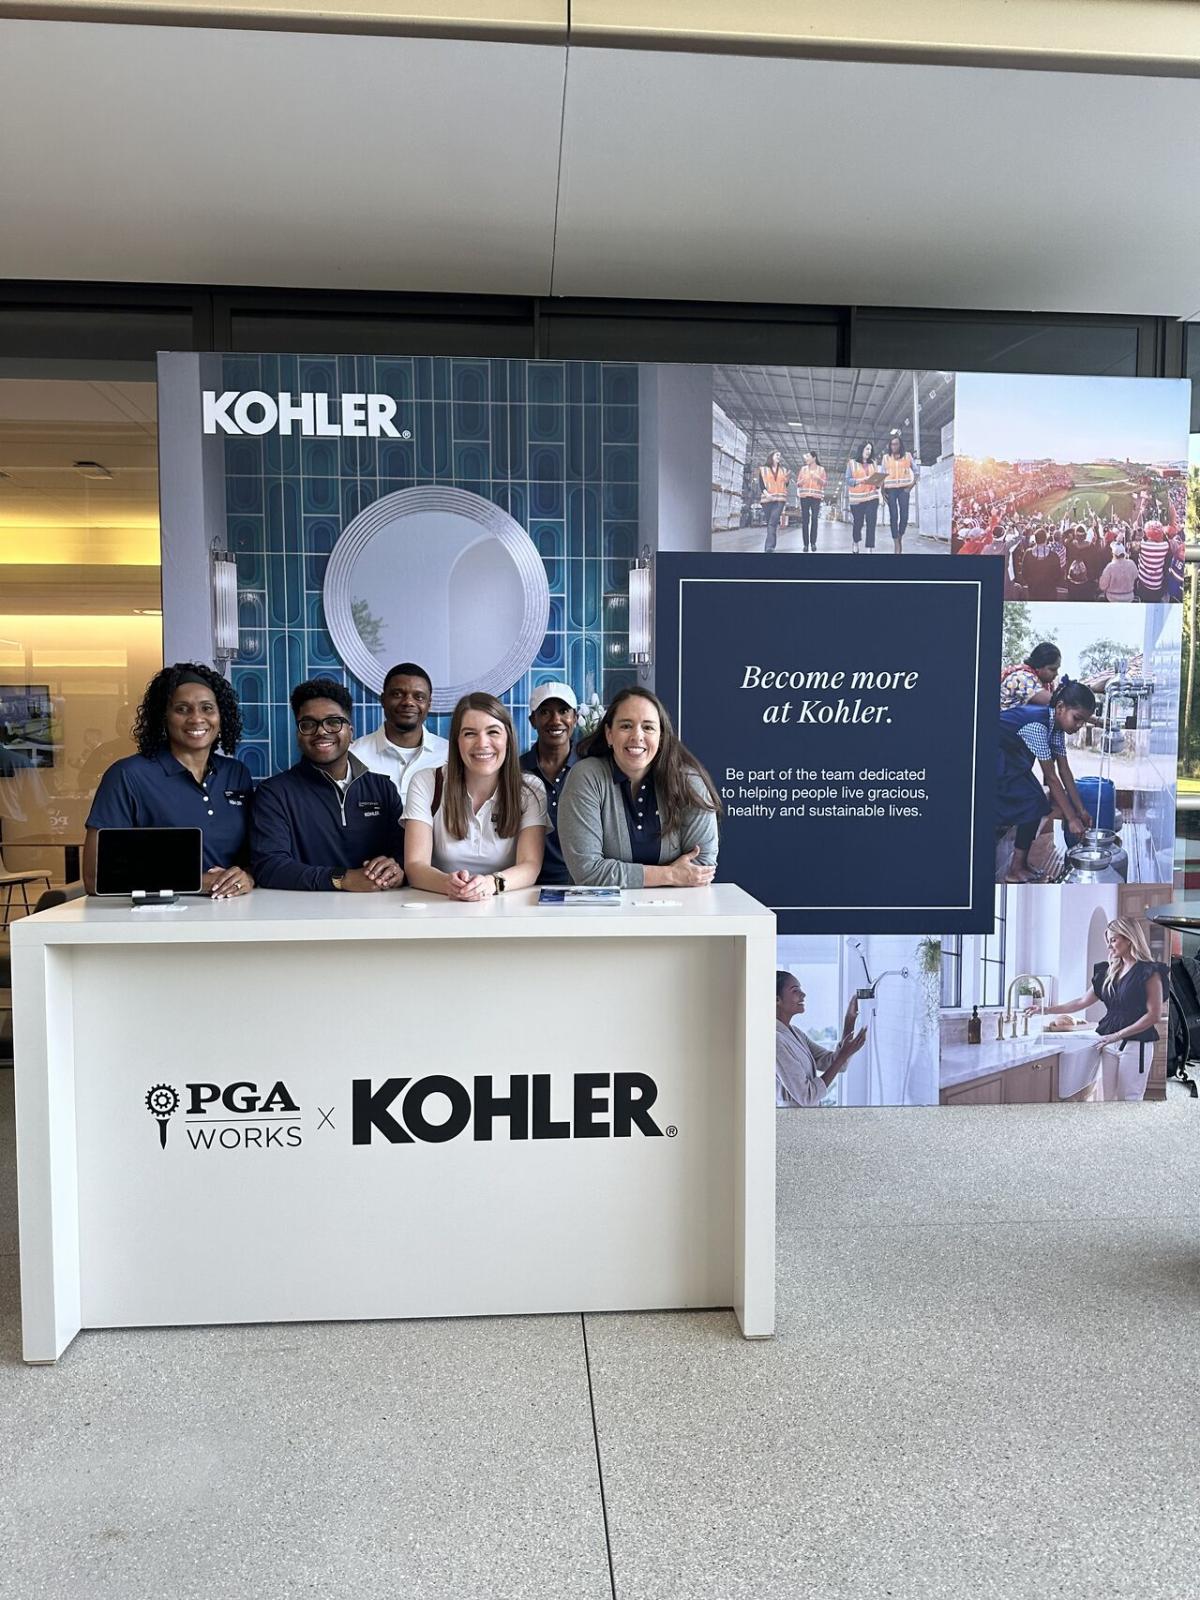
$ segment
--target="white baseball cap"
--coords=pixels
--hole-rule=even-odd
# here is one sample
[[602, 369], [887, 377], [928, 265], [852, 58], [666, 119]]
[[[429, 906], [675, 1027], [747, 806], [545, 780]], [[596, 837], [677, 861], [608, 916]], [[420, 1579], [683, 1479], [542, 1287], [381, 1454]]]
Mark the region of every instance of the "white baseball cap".
[[578, 710], [578, 700], [572, 688], [564, 682], [549, 682], [537, 686], [531, 694], [530, 703], [530, 712], [535, 712], [547, 701], [553, 699], [560, 700], [573, 710]]

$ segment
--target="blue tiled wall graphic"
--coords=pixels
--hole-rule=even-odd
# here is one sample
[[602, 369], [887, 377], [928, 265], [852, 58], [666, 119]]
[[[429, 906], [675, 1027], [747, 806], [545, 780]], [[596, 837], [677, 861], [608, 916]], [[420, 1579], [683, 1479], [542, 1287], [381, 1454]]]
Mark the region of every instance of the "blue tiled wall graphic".
[[257, 778], [284, 768], [296, 758], [288, 695], [296, 681], [319, 674], [333, 676], [352, 689], [356, 735], [371, 730], [379, 720], [378, 700], [339, 661], [325, 624], [321, 593], [327, 559], [343, 528], [380, 495], [423, 484], [459, 487], [496, 503], [527, 530], [545, 564], [551, 598], [549, 628], [532, 668], [504, 697], [525, 744], [529, 694], [539, 682], [565, 678], [582, 699], [596, 692], [603, 700], [637, 676], [628, 659], [628, 569], [638, 550], [638, 373], [629, 364], [411, 357], [262, 356], [225, 356], [223, 386], [240, 391], [389, 394], [396, 400], [398, 438], [227, 437], [224, 442], [228, 547], [237, 555], [242, 643], [232, 675], [243, 706], [245, 741], [240, 752]]

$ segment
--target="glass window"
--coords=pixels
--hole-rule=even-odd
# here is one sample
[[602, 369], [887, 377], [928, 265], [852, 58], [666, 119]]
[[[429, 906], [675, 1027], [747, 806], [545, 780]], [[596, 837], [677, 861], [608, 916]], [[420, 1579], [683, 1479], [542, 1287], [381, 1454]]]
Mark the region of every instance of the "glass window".
[[953, 934], [942, 937], [941, 982], [941, 1006], [946, 1009], [995, 1008], [1004, 1006], [1007, 963], [1008, 923], [1008, 886], [998, 885], [995, 892], [995, 921], [992, 931], [986, 934]]
[[[965, 315], [961, 317], [934, 314], [900, 313], [862, 309], [855, 315], [850, 364], [856, 366], [1011, 372], [1129, 376], [1139, 374], [1139, 353], [1149, 360], [1154, 343], [1152, 319], [1123, 321], [1098, 318], [1074, 322]], [[1144, 351], [1139, 341], [1144, 333], [1149, 345]]]
[[951, 934], [941, 937], [941, 1007], [948, 1009], [959, 1009], [962, 1005], [963, 971], [963, 934]]
[[835, 315], [809, 321], [792, 320], [782, 313], [777, 320], [752, 317], [683, 316], [561, 313], [546, 308], [540, 318], [541, 354], [554, 359], [610, 359], [635, 361], [757, 363], [793, 366], [831, 366], [839, 360], [840, 318]]
[[[105, 377], [61, 378], [59, 360], [37, 368], [37, 376], [0, 378], [0, 849], [7, 871], [43, 873], [56, 885], [78, 880], [85, 821], [99, 777], [112, 761], [131, 752], [130, 722], [145, 685], [162, 664], [156, 401], [154, 381], [116, 376], [109, 355]], [[33, 904], [47, 883], [29, 886]]]
[[444, 310], [438, 313], [395, 315], [295, 309], [285, 307], [233, 308], [228, 313], [228, 350], [259, 353], [326, 352], [333, 354], [416, 355], [430, 354], [527, 358], [533, 355], [533, 322], [527, 305], [521, 316], [504, 317], [499, 310], [490, 317], [479, 313], [456, 317]]
[[61, 377], [70, 380], [142, 379], [154, 381], [156, 353], [161, 350], [187, 350], [196, 347], [197, 308], [190, 306], [140, 309], [5, 302], [0, 292], [0, 379]]
[[1184, 375], [1192, 380], [1191, 432], [1200, 434], [1200, 324], [1187, 324], [1185, 331], [1185, 368]]
[[1005, 993], [1007, 915], [1007, 886], [999, 885], [996, 890], [996, 921], [992, 934], [981, 936], [979, 954], [978, 1004], [983, 1007], [995, 1007], [1004, 1005]]

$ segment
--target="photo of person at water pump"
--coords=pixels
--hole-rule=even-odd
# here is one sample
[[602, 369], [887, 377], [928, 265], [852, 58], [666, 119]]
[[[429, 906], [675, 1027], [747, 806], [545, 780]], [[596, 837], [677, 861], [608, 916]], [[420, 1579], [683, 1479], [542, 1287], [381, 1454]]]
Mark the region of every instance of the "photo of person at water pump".
[[1000, 685], [1000, 710], [1004, 711], [1025, 705], [1048, 705], [1052, 697], [1062, 662], [1061, 650], [1055, 643], [1038, 643], [1021, 662], [1006, 667], [1002, 670]]
[[[1042, 873], [1029, 867], [1029, 852], [1044, 817], [1060, 820], [1074, 833], [1081, 836], [1094, 822], [1080, 797], [1067, 755], [1066, 735], [1081, 730], [1097, 710], [1096, 694], [1085, 685], [1065, 678], [1045, 705], [1026, 703], [1001, 712], [997, 778], [997, 879], [1009, 883], [1038, 882]], [[1035, 763], [1041, 763], [1041, 781], [1034, 774]]]
[[[1039, 605], [1018, 601], [1004, 605], [1001, 673], [998, 680], [999, 712], [1048, 705], [1058, 685], [1068, 679], [1088, 687], [1097, 698], [1097, 709], [1079, 730], [1064, 735], [1071, 771], [1085, 810], [1094, 818], [1090, 842], [1048, 813], [1038, 829], [1026, 863], [1040, 885], [1074, 880], [1077, 870], [1098, 871], [1102, 865], [1094, 850], [1077, 853], [1090, 844], [1110, 853], [1103, 867], [1122, 882], [1169, 883], [1174, 870], [1176, 757], [1180, 711], [1182, 610], [1174, 606]], [[998, 859], [999, 881], [1008, 881], [1005, 854]]]

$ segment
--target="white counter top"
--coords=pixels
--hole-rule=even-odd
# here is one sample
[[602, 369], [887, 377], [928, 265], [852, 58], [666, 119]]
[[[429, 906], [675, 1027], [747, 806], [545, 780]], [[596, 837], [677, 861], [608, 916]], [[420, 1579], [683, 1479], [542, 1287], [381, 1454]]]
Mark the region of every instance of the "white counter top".
[[985, 1039], [980, 1045], [956, 1044], [942, 1047], [939, 1086], [944, 1090], [1048, 1057], [1095, 1045], [1099, 1036], [1095, 1029], [1076, 1029], [1069, 1032], [1044, 1032], [1013, 1040]]
[[467, 904], [409, 888], [375, 894], [297, 892], [257, 889], [245, 898], [215, 902], [200, 896], [183, 899], [173, 906], [134, 909], [123, 901], [82, 897], [12, 924], [12, 945], [137, 944], [343, 939], [352, 940], [426, 939], [474, 937], [590, 938], [616, 936], [713, 936], [715, 921], [727, 925], [730, 935], [774, 934], [775, 914], [733, 884], [716, 884], [705, 888], [623, 891], [620, 906], [539, 907], [537, 888], [510, 892], [487, 901]]
[[[616, 907], [537, 907], [537, 889], [466, 905], [410, 889], [369, 895], [267, 891], [215, 904], [200, 896], [160, 910], [83, 898], [17, 922], [12, 942], [23, 1346], [27, 1361], [55, 1361], [80, 1328], [733, 1307], [747, 1338], [773, 1332], [775, 1190], [774, 1026], [775, 915], [731, 883], [694, 889], [628, 891]], [[620, 1011], [620, 1029], [586, 1020], [606, 1004]]]

